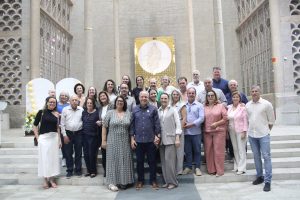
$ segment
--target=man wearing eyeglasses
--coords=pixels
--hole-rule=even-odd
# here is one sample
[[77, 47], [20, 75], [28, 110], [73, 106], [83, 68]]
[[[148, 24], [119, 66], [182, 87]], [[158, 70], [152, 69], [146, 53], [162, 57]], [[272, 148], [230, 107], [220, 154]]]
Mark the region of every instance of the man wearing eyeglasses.
[[[183, 128], [185, 128], [184, 137], [184, 150], [186, 158], [185, 168], [184, 169], [182, 174], [188, 174], [192, 172], [192, 162], [194, 159], [195, 165], [195, 173], [198, 177], [199, 176], [203, 175], [200, 169], [201, 163], [201, 141], [202, 135], [201, 124], [203, 123], [204, 119], [204, 109], [203, 105], [196, 100], [196, 90], [193, 86], [187, 90], [188, 102], [186, 103], [187, 113], [187, 117], [186, 122]], [[194, 154], [194, 158], [193, 160], [193, 156]]]
[[132, 112], [133, 108], [137, 105], [136, 104], [135, 98], [128, 95], [129, 93], [129, 89], [127, 84], [123, 83], [120, 86], [120, 95], [124, 97], [127, 103], [127, 110], [130, 112]]

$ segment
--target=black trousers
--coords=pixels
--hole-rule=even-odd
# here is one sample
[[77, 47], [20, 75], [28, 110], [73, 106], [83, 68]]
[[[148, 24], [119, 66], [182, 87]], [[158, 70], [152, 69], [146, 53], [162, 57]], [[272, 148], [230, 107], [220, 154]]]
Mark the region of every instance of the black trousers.
[[82, 146], [82, 138], [81, 129], [80, 131], [76, 131], [74, 132], [66, 130], [66, 133], [70, 140], [71, 141], [67, 144], [65, 144], [65, 156], [67, 168], [67, 172], [71, 172], [72, 174], [74, 167], [74, 163], [73, 154], [75, 150], [75, 172], [80, 173], [81, 173], [82, 169]]
[[83, 145], [84, 159], [86, 164], [87, 170], [88, 173], [92, 174], [96, 174], [97, 172], [97, 162], [98, 144], [98, 138], [99, 137], [90, 135], [84, 134], [83, 135]]

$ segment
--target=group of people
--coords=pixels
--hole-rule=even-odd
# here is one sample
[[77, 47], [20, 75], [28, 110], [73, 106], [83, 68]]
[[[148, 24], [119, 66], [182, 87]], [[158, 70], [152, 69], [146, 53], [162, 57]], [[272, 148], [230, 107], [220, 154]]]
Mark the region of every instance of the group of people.
[[[135, 187], [138, 191], [143, 188], [145, 182], [144, 173], [144, 163], [146, 155], [149, 167], [151, 187], [156, 190], [160, 187], [156, 182], [158, 160], [160, 161], [163, 181], [162, 188], [172, 189], [178, 186], [177, 176], [194, 172], [196, 176], [202, 176], [201, 161], [205, 159], [208, 174], [218, 177], [224, 175], [225, 152], [232, 153], [234, 165], [233, 171], [238, 175], [246, 173], [246, 145], [248, 137], [253, 152], [257, 176], [253, 183], [255, 185], [265, 182], [264, 191], [271, 191], [272, 170], [270, 148], [270, 131], [275, 120], [272, 104], [260, 96], [260, 86], [252, 86], [251, 91], [252, 100], [248, 102], [247, 97], [242, 93], [238, 91], [238, 83], [234, 80], [227, 81], [221, 77], [221, 68], [213, 67], [213, 78], [207, 78], [200, 82], [200, 74], [198, 70], [193, 71], [193, 81], [189, 83], [184, 76], [177, 79], [178, 88], [171, 85], [169, 77], [164, 75], [161, 79], [161, 87], [158, 88], [157, 80], [153, 77], [149, 81], [149, 87], [145, 87], [143, 76], [136, 76], [136, 87], [132, 88], [131, 78], [127, 75], [122, 76], [122, 82], [118, 87], [112, 79], [106, 81], [102, 91], [98, 93], [95, 87], [89, 87], [86, 97], [84, 84], [79, 83], [74, 86], [74, 94], [70, 98], [67, 92], [61, 92], [57, 101], [54, 95], [49, 94], [44, 108], [37, 113], [34, 123], [34, 132], [39, 144], [39, 154], [38, 175], [44, 178], [43, 188], [57, 187], [54, 177], [60, 174], [58, 149], [62, 146], [62, 155], [66, 162], [67, 172], [66, 178], [70, 178], [74, 175], [82, 177], [82, 148], [87, 171], [85, 175], [93, 178], [97, 176], [97, 157], [99, 149], [101, 150], [103, 167], [107, 185], [109, 190], [116, 191], [130, 187], [135, 183], [133, 157], [133, 151], [136, 155], [136, 166], [137, 178]], [[261, 154], [264, 160], [265, 177], [263, 173]], [[204, 157], [201, 153], [202, 143], [204, 147]]]

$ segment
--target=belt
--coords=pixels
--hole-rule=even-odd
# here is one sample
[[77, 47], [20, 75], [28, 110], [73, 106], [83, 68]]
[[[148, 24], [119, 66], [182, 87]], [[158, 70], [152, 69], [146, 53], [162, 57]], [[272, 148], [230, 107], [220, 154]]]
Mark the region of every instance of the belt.
[[76, 134], [80, 133], [82, 130], [74, 131], [66, 130], [66, 132]]

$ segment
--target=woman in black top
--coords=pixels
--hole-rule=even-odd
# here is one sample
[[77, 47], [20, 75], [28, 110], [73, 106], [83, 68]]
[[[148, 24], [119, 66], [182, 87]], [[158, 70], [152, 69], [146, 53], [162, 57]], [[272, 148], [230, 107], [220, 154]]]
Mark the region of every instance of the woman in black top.
[[84, 159], [86, 164], [87, 170], [87, 174], [84, 175], [93, 178], [96, 176], [97, 172], [96, 163], [98, 148], [98, 127], [96, 122], [99, 121], [99, 115], [96, 108], [95, 101], [93, 98], [88, 97], [86, 101], [86, 103], [87, 109], [83, 111], [82, 115], [83, 127], [82, 131], [83, 137], [83, 143]]
[[144, 90], [145, 90], [144, 84], [144, 80], [143, 76], [137, 76], [136, 79], [136, 86], [132, 91], [132, 95], [135, 99], [136, 101], [136, 105], [139, 105], [140, 104], [139, 97], [139, 93]]
[[[60, 174], [59, 155], [59, 148], [61, 147], [61, 143], [59, 135], [59, 129], [58, 122], [59, 114], [56, 110], [57, 104], [57, 100], [53, 97], [47, 97], [45, 105], [43, 110], [39, 110], [36, 116], [34, 123], [33, 129], [35, 136], [38, 141], [38, 176], [44, 177], [44, 181], [43, 188], [48, 189], [50, 185], [55, 188], [58, 186], [55, 182], [54, 177]], [[40, 127], [38, 128], [39, 123]]]

